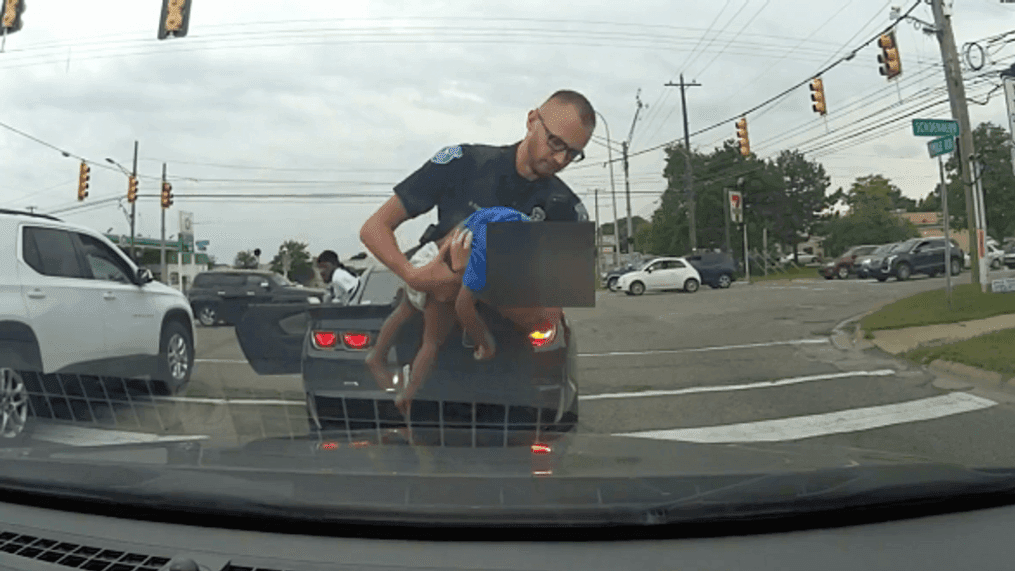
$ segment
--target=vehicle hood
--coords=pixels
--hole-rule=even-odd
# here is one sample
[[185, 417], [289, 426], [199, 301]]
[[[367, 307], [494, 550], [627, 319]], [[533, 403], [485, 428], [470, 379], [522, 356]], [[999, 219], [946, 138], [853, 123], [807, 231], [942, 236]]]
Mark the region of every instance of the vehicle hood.
[[433, 449], [363, 440], [354, 445], [340, 436], [332, 441], [313, 438], [262, 440], [237, 448], [170, 454], [155, 460], [149, 450], [113, 446], [91, 449], [34, 450], [28, 457], [20, 450], [0, 451], [0, 485], [6, 492], [38, 494], [46, 498], [110, 503], [118, 507], [180, 510], [240, 517], [287, 518], [320, 522], [380, 522], [437, 525], [601, 526], [733, 521], [827, 513], [853, 508], [887, 507], [994, 492], [1011, 494], [1015, 486], [1014, 469], [976, 469], [893, 452], [797, 443], [720, 444], [671, 441], [649, 436], [576, 434], [563, 452], [537, 456], [527, 447], [507, 449], [440, 448], [438, 456]]
[[176, 297], [182, 301], [186, 301], [186, 295], [185, 295], [177, 289], [158, 281], [153, 281], [144, 285], [143, 288], [146, 293]]

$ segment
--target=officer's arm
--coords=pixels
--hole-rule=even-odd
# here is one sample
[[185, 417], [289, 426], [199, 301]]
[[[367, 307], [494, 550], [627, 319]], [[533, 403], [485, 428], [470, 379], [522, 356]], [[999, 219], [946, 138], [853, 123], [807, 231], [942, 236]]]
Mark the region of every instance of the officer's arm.
[[413, 268], [406, 257], [399, 248], [394, 232], [409, 216], [399, 197], [395, 194], [370, 217], [366, 221], [360, 231], [360, 240], [373, 255], [377, 259], [413, 288], [411, 277]]

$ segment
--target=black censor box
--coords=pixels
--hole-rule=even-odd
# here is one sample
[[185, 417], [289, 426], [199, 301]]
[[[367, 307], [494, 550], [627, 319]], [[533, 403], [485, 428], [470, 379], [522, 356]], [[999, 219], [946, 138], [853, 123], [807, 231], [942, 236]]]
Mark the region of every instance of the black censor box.
[[541, 221], [530, 223], [508, 222], [491, 222], [487, 228], [487, 287], [481, 299], [494, 307], [595, 307], [595, 224], [591, 222], [561, 222]]

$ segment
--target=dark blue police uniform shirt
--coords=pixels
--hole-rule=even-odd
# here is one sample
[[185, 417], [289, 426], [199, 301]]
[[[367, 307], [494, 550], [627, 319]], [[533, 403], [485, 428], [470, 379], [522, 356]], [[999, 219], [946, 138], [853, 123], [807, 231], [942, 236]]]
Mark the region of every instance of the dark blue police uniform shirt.
[[411, 219], [438, 207], [437, 233], [431, 239], [439, 239], [478, 209], [499, 206], [514, 208], [535, 220], [564, 221], [588, 221], [588, 214], [580, 199], [556, 176], [529, 181], [517, 173], [514, 161], [519, 143], [506, 146], [472, 145], [465, 144], [446, 147], [394, 188]]

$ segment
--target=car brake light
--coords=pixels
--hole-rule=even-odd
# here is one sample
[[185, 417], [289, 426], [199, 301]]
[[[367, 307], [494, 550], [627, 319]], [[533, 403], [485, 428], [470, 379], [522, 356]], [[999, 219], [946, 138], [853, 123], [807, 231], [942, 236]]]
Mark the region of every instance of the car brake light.
[[370, 336], [365, 333], [343, 333], [343, 340], [346, 346], [352, 349], [363, 349], [370, 345]]
[[323, 450], [335, 450], [339, 448], [339, 442], [330, 441], [321, 443], [320, 448]]
[[540, 347], [552, 343], [556, 335], [556, 325], [544, 324], [539, 326], [529, 333], [529, 338], [533, 347]]
[[542, 455], [549, 454], [552, 450], [549, 445], [540, 443], [536, 443], [531, 446], [532, 454]]
[[313, 331], [313, 337], [314, 343], [317, 348], [326, 349], [334, 348], [337, 345], [338, 339], [337, 335], [333, 332], [327, 331]]

